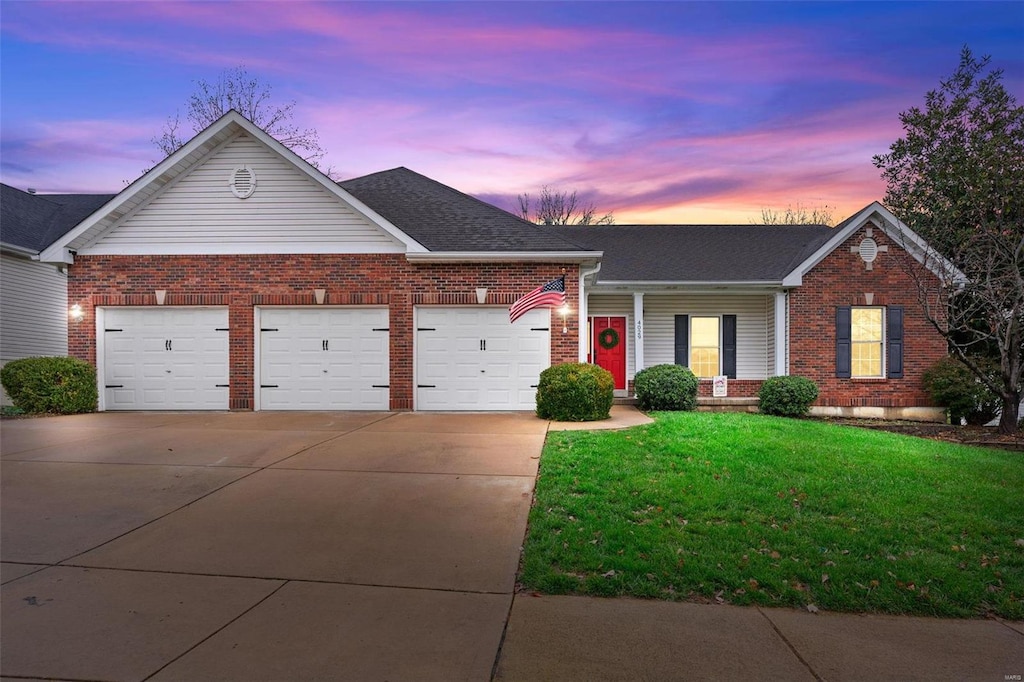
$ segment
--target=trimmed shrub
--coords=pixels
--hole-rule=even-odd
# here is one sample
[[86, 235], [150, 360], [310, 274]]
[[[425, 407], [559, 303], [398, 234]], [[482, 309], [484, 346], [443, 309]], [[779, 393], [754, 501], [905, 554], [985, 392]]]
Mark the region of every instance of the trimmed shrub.
[[541, 373], [536, 398], [537, 407], [536, 412], [540, 418], [558, 421], [593, 421], [610, 418], [610, 408], [613, 404], [614, 378], [610, 372], [593, 364], [577, 363], [566, 363], [550, 367]]
[[[930, 367], [923, 375], [923, 383], [933, 401], [940, 406], [946, 407], [952, 424], [961, 424], [961, 419], [972, 425], [983, 425], [995, 418], [1001, 411], [1001, 399], [979, 380], [976, 375], [955, 357], [947, 356]], [[977, 360], [984, 370], [998, 380], [998, 370], [990, 360], [979, 358]]]
[[817, 398], [819, 394], [818, 388], [812, 380], [798, 376], [778, 376], [769, 378], [764, 381], [759, 392], [759, 409], [761, 413], [779, 416], [792, 417], [804, 416], [808, 413], [810, 406]]
[[96, 369], [88, 363], [69, 357], [33, 357], [7, 362], [0, 371], [0, 382], [15, 406], [27, 413], [41, 413], [70, 414], [95, 411], [97, 403]]
[[697, 405], [698, 379], [689, 368], [673, 364], [662, 364], [643, 369], [636, 374], [634, 382], [635, 395], [641, 410], [690, 411], [695, 410]]

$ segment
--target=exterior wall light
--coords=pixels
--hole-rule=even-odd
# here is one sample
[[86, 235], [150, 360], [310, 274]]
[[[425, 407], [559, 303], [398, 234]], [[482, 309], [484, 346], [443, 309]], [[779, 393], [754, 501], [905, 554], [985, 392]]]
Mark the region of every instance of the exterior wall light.
[[559, 310], [559, 312], [562, 317], [563, 326], [562, 333], [566, 334], [568, 333], [567, 324], [567, 317], [570, 311], [569, 306], [564, 304]]
[[84, 317], [85, 313], [80, 304], [75, 303], [71, 306], [68, 313], [70, 319], [74, 322], [80, 322]]

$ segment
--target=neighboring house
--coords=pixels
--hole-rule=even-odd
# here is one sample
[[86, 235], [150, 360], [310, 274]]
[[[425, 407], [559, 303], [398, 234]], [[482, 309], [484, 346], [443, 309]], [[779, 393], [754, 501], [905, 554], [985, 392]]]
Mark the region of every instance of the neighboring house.
[[[729, 375], [728, 396], [753, 396], [765, 377], [789, 373], [810, 376], [822, 387], [821, 407], [850, 412], [855, 408], [923, 408], [920, 371], [945, 353], [944, 341], [921, 322], [913, 292], [896, 261], [906, 256], [896, 220], [876, 203], [838, 227], [634, 227], [556, 228], [537, 226], [403, 167], [335, 184], [236, 112], [230, 112], [46, 249], [41, 258], [69, 268], [69, 303], [82, 306], [84, 318], [69, 329], [69, 352], [96, 364], [101, 387], [100, 409], [303, 409], [532, 410], [540, 370], [554, 363], [591, 359], [611, 369], [624, 395], [637, 368], [670, 361], [690, 365], [702, 376]], [[567, 294], [566, 310], [534, 309], [510, 325], [507, 307], [526, 292], [564, 274]]]
[[37, 195], [0, 183], [0, 365], [12, 360], [34, 356], [67, 355], [68, 308], [66, 286], [67, 280], [63, 264], [42, 263], [36, 260], [40, 251], [111, 199], [115, 195]]

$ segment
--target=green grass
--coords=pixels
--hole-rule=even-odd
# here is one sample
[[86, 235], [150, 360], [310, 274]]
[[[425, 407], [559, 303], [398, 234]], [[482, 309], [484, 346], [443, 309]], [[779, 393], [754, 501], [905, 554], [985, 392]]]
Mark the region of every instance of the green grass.
[[1019, 454], [953, 445], [851, 427], [747, 414], [655, 413], [655, 424], [622, 431], [550, 432], [544, 451], [523, 559], [521, 582], [529, 589], [545, 592], [672, 599], [706, 599], [742, 604], [813, 606], [825, 610], [875, 612], [965, 617], [993, 614], [1012, 619], [1024, 619], [1024, 458]]

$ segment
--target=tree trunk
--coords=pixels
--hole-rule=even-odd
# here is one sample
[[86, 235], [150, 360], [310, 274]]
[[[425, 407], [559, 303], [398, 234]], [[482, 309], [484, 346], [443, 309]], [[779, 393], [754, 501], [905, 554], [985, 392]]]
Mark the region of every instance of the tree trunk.
[[1018, 432], [1020, 394], [1017, 393], [1009, 395], [1003, 394], [1002, 409], [998, 430], [1003, 434], [1014, 434]]

